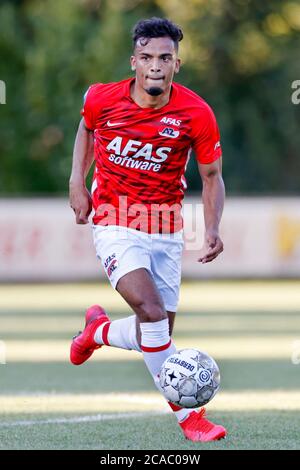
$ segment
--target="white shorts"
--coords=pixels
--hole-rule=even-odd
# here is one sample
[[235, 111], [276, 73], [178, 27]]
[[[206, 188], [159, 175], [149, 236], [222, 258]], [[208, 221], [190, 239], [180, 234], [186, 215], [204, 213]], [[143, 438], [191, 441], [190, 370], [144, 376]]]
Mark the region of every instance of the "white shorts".
[[115, 289], [120, 278], [126, 274], [139, 268], [145, 268], [150, 272], [161, 295], [166, 311], [176, 312], [179, 298], [179, 290], [181, 278], [181, 261], [183, 246], [183, 233], [182, 231], [171, 234], [150, 234], [126, 227], [113, 225], [105, 226], [93, 225], [93, 238], [97, 256], [101, 261], [105, 271], [114, 289]]

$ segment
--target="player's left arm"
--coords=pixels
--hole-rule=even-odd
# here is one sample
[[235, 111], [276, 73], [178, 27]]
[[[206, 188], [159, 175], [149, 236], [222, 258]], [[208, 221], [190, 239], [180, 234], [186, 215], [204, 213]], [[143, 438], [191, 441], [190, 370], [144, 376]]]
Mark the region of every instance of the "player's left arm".
[[93, 132], [86, 128], [84, 121], [84, 119], [81, 119], [78, 129], [75, 141], [73, 155], [72, 170], [69, 182], [69, 195], [70, 205], [75, 214], [77, 224], [87, 224], [89, 215], [90, 215], [92, 208], [92, 198], [86, 186], [86, 178], [92, 165], [94, 158], [94, 153]]
[[202, 198], [204, 209], [205, 230], [204, 243], [200, 253], [199, 262], [205, 263], [213, 261], [224, 249], [222, 240], [219, 235], [219, 226], [221, 219], [224, 205], [225, 195], [225, 188], [222, 176], [222, 157], [208, 164], [202, 164], [198, 162], [198, 166], [203, 185]]

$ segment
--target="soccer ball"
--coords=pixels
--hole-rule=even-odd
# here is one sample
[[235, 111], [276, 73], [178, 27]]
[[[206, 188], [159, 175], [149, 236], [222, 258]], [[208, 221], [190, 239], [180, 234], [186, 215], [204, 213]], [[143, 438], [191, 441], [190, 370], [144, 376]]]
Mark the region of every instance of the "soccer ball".
[[176, 405], [186, 408], [195, 408], [207, 404], [216, 394], [220, 386], [220, 374], [219, 369], [214, 359], [204, 352], [194, 349], [183, 349], [168, 357], [162, 365], [159, 378], [161, 388], [166, 399]]

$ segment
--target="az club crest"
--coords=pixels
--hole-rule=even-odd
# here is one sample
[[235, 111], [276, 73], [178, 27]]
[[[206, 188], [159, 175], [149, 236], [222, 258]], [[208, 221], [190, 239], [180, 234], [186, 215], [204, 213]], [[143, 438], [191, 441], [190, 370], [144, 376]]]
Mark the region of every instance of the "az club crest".
[[180, 132], [173, 129], [174, 128], [167, 127], [160, 131], [159, 134], [160, 135], [164, 137], [177, 138], [179, 136]]

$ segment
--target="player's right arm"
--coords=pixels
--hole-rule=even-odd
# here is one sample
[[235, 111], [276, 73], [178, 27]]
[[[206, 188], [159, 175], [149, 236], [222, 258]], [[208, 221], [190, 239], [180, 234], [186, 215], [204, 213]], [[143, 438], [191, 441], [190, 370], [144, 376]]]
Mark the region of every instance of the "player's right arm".
[[72, 170], [69, 182], [69, 199], [71, 208], [74, 210], [77, 224], [88, 224], [88, 217], [92, 209], [92, 201], [91, 196], [86, 186], [86, 178], [92, 165], [94, 158], [94, 152], [93, 131], [86, 128], [84, 119], [81, 119], [78, 129], [74, 145], [73, 156]]

